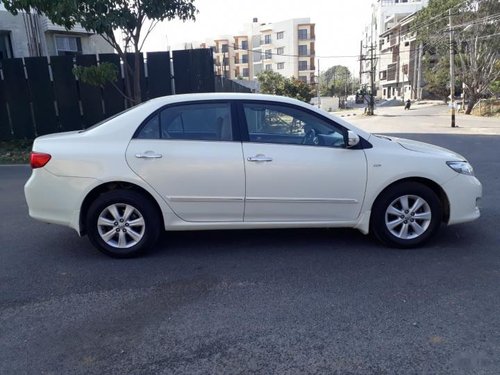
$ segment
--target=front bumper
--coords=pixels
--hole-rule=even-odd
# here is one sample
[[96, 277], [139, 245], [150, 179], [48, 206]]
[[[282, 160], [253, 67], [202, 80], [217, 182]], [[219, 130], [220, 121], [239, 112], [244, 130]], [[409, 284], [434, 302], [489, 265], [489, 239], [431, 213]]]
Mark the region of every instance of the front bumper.
[[482, 185], [476, 177], [459, 174], [445, 184], [443, 186], [448, 198], [450, 206], [450, 213], [448, 223], [449, 225], [462, 223], [472, 221], [480, 217], [480, 213], [479, 204], [482, 197]]

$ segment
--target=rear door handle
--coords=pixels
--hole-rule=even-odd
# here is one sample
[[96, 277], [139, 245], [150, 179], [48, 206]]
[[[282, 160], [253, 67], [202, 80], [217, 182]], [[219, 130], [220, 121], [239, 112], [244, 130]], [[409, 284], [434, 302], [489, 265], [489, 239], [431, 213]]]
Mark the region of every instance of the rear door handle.
[[259, 155], [252, 156], [247, 158], [247, 161], [252, 162], [272, 162], [274, 158], [268, 157], [262, 154], [257, 154]]
[[147, 151], [143, 153], [139, 153], [135, 155], [136, 158], [147, 159], [155, 159], [162, 158], [162, 154], [158, 154], [153, 152], [154, 151]]

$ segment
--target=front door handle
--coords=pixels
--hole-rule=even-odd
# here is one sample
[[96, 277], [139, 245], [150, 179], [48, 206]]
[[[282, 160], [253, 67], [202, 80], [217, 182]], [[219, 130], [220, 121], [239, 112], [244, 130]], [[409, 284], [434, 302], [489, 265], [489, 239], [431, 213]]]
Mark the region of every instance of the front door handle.
[[252, 162], [272, 162], [273, 160], [273, 158], [265, 156], [266, 155], [260, 154], [256, 154], [258, 155], [252, 156], [247, 158], [247, 161]]
[[152, 151], [147, 151], [143, 153], [139, 153], [135, 155], [136, 158], [147, 159], [155, 159], [162, 158], [162, 154], [158, 154]]

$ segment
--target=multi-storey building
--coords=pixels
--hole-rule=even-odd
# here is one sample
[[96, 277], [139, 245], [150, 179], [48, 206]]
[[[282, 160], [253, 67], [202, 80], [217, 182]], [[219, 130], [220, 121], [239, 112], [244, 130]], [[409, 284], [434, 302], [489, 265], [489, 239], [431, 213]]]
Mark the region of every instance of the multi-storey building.
[[64, 27], [51, 23], [47, 17], [36, 14], [20, 13], [15, 16], [10, 13], [0, 3], [0, 59], [7, 58], [38, 56], [69, 55], [93, 53], [109, 53], [113, 52], [113, 48], [100, 36], [89, 32], [77, 25], [73, 30], [67, 31]]
[[309, 18], [299, 18], [273, 23], [260, 23], [255, 18], [252, 24], [246, 26], [245, 31], [233, 36], [223, 36], [200, 43], [195, 42], [186, 44], [195, 47], [210, 47], [214, 49], [214, 57], [217, 74], [229, 78], [255, 79], [260, 72], [267, 70], [271, 70], [279, 73], [286, 77], [293, 77], [308, 83], [314, 82], [315, 70], [315, 24], [311, 23]]
[[404, 18], [391, 28], [380, 35], [379, 44], [379, 73], [378, 77], [379, 87], [378, 96], [385, 98], [391, 98], [412, 99], [418, 96], [416, 89], [421, 78], [421, 69], [418, 69], [419, 59], [419, 52], [416, 40], [416, 34], [412, 28], [411, 24], [415, 14], [413, 14]]
[[[394, 47], [389, 52], [387, 44], [383, 45], [381, 41], [387, 38], [387, 32], [409, 16], [427, 5], [428, 0], [375, 0], [372, 4], [372, 13], [370, 22], [366, 25], [362, 35], [360, 57], [360, 80], [362, 85], [370, 86], [371, 74], [373, 69], [376, 92], [377, 96], [384, 97], [384, 90], [380, 85], [381, 81], [380, 79], [382, 70], [387, 70], [388, 60], [393, 59], [392, 55], [395, 51]], [[393, 91], [386, 90], [385, 98], [401, 95], [392, 95]], [[395, 42], [393, 37], [390, 41]], [[373, 60], [371, 59], [373, 51]]]

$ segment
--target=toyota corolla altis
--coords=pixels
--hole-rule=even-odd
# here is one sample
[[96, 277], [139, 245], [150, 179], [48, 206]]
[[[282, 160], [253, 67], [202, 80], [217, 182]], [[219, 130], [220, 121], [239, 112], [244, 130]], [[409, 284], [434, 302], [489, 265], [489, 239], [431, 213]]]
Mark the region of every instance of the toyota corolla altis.
[[424, 143], [371, 134], [308, 104], [290, 98], [251, 94], [191, 94], [157, 98], [141, 104], [85, 130], [42, 136], [35, 140], [31, 157], [32, 174], [24, 188], [30, 216], [43, 221], [72, 227], [81, 235], [87, 234], [93, 245], [106, 254], [117, 257], [135, 256], [154, 246], [161, 231], [311, 227], [353, 227], [366, 234], [371, 232], [386, 245], [403, 248], [419, 246], [435, 234], [442, 223], [456, 224], [479, 218], [478, 202], [483, 190], [467, 160], [454, 152]]

